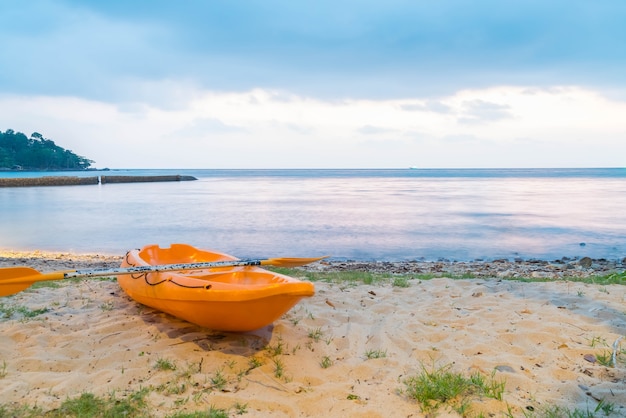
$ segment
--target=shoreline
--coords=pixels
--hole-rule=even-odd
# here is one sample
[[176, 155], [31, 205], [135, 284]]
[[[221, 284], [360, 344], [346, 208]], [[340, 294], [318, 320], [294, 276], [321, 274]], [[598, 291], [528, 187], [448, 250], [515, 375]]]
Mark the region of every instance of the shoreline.
[[[626, 271], [626, 257], [621, 260], [593, 259], [588, 257], [576, 258], [564, 258], [558, 260], [522, 259], [510, 260], [506, 259], [462, 261], [439, 260], [435, 261], [370, 261], [348, 260], [326, 260], [298, 268], [306, 271], [323, 272], [331, 272], [352, 271], [399, 275], [421, 274], [450, 275], [454, 277], [471, 276], [475, 278], [528, 278], [543, 279], [586, 278], [592, 276], [599, 276]], [[28, 266], [36, 268], [81, 270], [82, 269], [119, 267], [123, 259], [123, 255], [56, 252], [36, 250], [30, 251], [15, 251], [0, 248], [0, 266]]]

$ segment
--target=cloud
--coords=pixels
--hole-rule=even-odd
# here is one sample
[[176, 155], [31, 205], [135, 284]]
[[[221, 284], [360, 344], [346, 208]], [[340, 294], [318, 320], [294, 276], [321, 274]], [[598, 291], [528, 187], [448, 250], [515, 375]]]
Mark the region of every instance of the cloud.
[[225, 134], [242, 132], [246, 132], [246, 129], [238, 126], [229, 125], [216, 118], [205, 117], [195, 119], [189, 124], [171, 134], [174, 137], [182, 136], [187, 137], [195, 137], [213, 134]]
[[423, 103], [414, 103], [404, 104], [400, 106], [401, 109], [407, 111], [425, 111], [437, 113], [449, 113], [451, 108], [440, 101], [428, 100]]
[[108, 99], [125, 97], [125, 88], [133, 79], [142, 78], [150, 79], [158, 76], [165, 58], [161, 52], [167, 43], [166, 37], [159, 27], [147, 23], [133, 22], [122, 19], [111, 19], [84, 8], [71, 7], [59, 1], [40, 1], [33, 3], [11, 2], [11, 7], [6, 3], [0, 6], [0, 10], [7, 19], [13, 19], [14, 30], [0, 29], [0, 49], [13, 59], [3, 61], [1, 90], [5, 93], [71, 95]]
[[366, 125], [357, 129], [356, 131], [361, 134], [368, 135], [377, 135], [390, 133], [394, 133], [398, 132], [397, 130], [388, 128], [384, 128], [370, 125]]
[[551, 86], [558, 83], [608, 89], [623, 85], [626, 54], [620, 42], [626, 37], [626, 2], [611, 0], [591, 3], [585, 0], [504, 3], [494, 0], [483, 0], [465, 4], [450, 0], [423, 2], [400, 0], [381, 2], [344, 1], [288, 2], [275, 0], [240, 2], [194, 0], [176, 3], [166, 0], [139, 2], [72, 0], [37, 0], [26, 2], [1, 2], [0, 9], [4, 24], [0, 28], [0, 47], [7, 58], [0, 69], [0, 91], [7, 93], [72, 96], [111, 102], [144, 101], [164, 106], [168, 101], [141, 86], [167, 81], [196, 86], [199, 90], [244, 92], [259, 88], [330, 100], [343, 98], [380, 99], [446, 96], [465, 88], [485, 88], [495, 85]]
[[460, 124], [473, 124], [491, 122], [513, 117], [510, 111], [510, 106], [505, 104], [492, 103], [479, 99], [474, 100], [463, 103], [463, 116], [458, 119]]
[[439, 140], [443, 143], [473, 143], [477, 144], [481, 142], [485, 143], [486, 141], [482, 140], [474, 135], [468, 134], [453, 134], [451, 135], [446, 135], [442, 136]]
[[[576, 87], [558, 86], [547, 89], [528, 87], [501, 86], [487, 89], [464, 90], [438, 99], [447, 112], [423, 110], [405, 111], [405, 106], [428, 102], [426, 98], [327, 100], [298, 95], [292, 92], [257, 89], [241, 92], [195, 91], [175, 107], [167, 108], [147, 104], [125, 107], [100, 101], [69, 97], [0, 95], [0, 128], [23, 132], [27, 135], [38, 132], [62, 146], [96, 161], [98, 167], [173, 168], [374, 168], [418, 166], [425, 167], [554, 167], [623, 166], [623, 157], [626, 153], [626, 128], [622, 120], [626, 111], [626, 102], [609, 98], [596, 91]], [[461, 118], [469, 116], [481, 118], [482, 123], [463, 124]], [[160, 87], [167, 92], [173, 89], [169, 82]]]
[[5, 55], [0, 70], [0, 128], [31, 133], [37, 131], [64, 147], [97, 161], [100, 167], [214, 167], [218, 168], [323, 167], [440, 167], [623, 166], [626, 104], [626, 51], [621, 43], [626, 37], [626, 2], [619, 0], [569, 0], [506, 2], [497, 0], [417, 2], [412, 0], [287, 2], [278, 0], [214, 1], [33, 0], [0, 2], [0, 49]]

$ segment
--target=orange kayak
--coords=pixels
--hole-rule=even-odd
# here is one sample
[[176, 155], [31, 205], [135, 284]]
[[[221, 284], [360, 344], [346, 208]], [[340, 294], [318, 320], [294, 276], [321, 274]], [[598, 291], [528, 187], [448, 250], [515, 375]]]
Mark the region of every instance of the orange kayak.
[[[191, 270], [117, 275], [118, 283], [131, 298], [140, 303], [201, 326], [216, 330], [241, 332], [254, 330], [273, 323], [302, 299], [314, 295], [314, 287], [312, 283], [302, 281], [255, 266], [229, 266]], [[140, 250], [129, 251], [122, 263], [122, 267], [135, 267], [168, 264], [196, 263], [239, 260], [234, 257], [223, 253], [199, 249], [185, 244], [172, 244], [170, 248], [161, 248], [157, 245], [149, 245]]]

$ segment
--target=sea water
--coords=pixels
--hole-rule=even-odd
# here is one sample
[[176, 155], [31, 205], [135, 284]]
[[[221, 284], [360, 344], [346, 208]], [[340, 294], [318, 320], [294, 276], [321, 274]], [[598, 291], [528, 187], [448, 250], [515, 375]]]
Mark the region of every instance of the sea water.
[[199, 247], [219, 250], [240, 257], [265, 257], [330, 255], [336, 259], [371, 260], [455, 260], [532, 258], [549, 259], [584, 257], [618, 259], [626, 257], [626, 169], [471, 169], [381, 170], [125, 170], [102, 172], [41, 173], [3, 172], [0, 177], [28, 177], [48, 175], [193, 175], [197, 181], [44, 187], [0, 188], [0, 248], [6, 249], [118, 254], [148, 244], [188, 243]]

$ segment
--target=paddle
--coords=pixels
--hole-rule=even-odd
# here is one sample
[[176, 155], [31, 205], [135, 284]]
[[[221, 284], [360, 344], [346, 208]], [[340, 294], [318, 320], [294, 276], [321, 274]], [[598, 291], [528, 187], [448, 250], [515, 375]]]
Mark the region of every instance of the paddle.
[[16, 267], [0, 268], [0, 296], [5, 296], [17, 293], [26, 289], [36, 282], [43, 281], [60, 280], [74, 278], [85, 278], [111, 276], [115, 275], [188, 270], [225, 267], [270, 265], [282, 267], [293, 267], [300, 266], [324, 259], [325, 257], [315, 258], [278, 258], [243, 260], [234, 260], [177, 264], [137, 266], [121, 268], [61, 271], [48, 273], [41, 273], [33, 268], [25, 267]]

